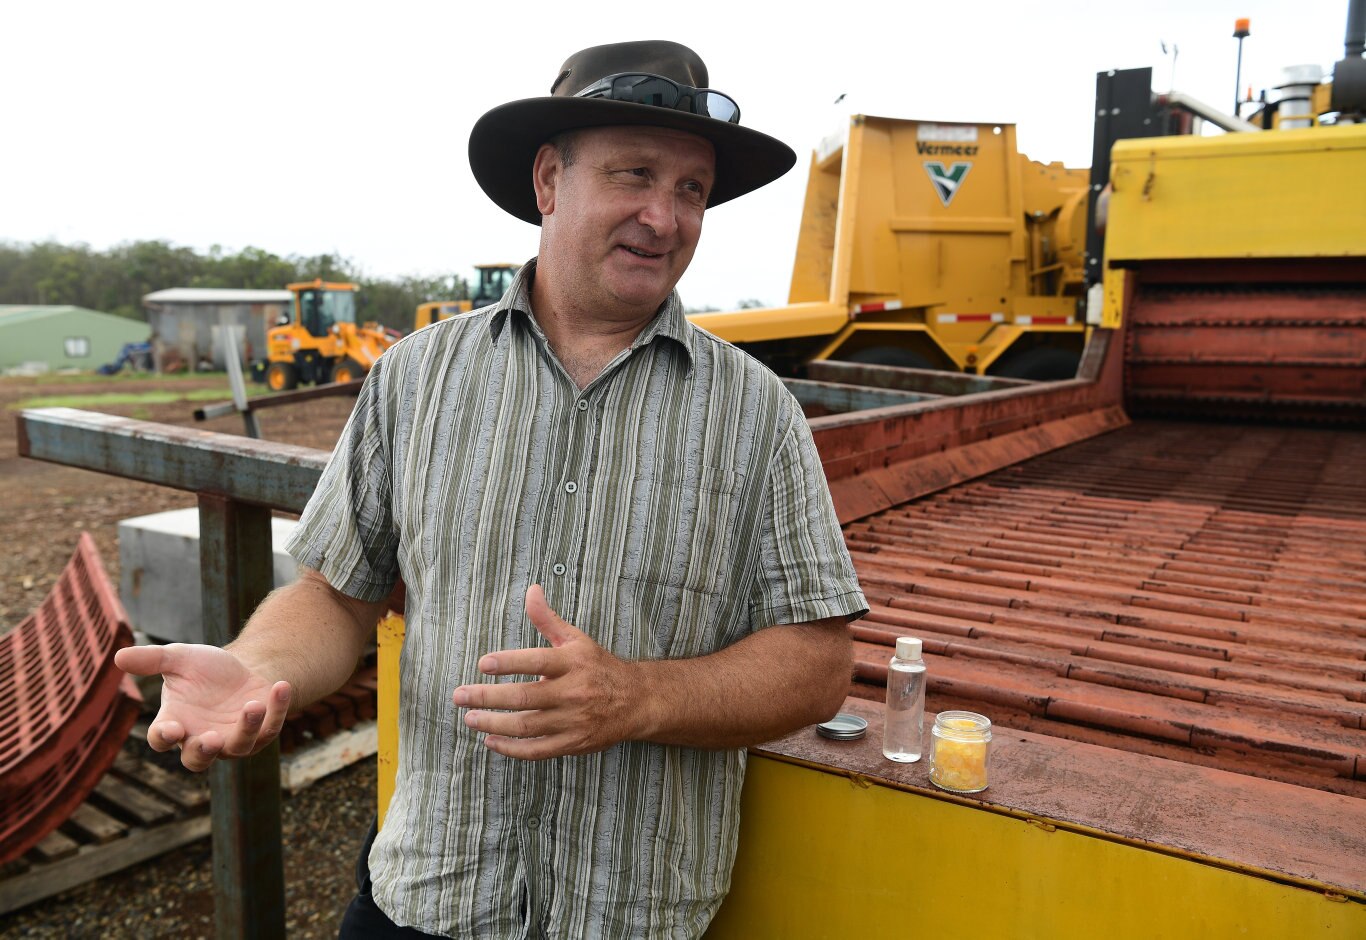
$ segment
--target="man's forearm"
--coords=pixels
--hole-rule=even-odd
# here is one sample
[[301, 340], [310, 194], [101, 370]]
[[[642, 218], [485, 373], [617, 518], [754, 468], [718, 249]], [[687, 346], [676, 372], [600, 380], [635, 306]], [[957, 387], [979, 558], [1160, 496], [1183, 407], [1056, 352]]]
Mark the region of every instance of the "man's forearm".
[[287, 680], [293, 688], [292, 713], [334, 692], [352, 675], [384, 609], [383, 602], [370, 604], [337, 593], [318, 573], [305, 568], [298, 581], [272, 592], [253, 614], [237, 639], [227, 647], [253, 671], [270, 680]]
[[708, 748], [741, 747], [769, 740], [802, 726], [826, 720], [836, 712], [847, 694], [852, 668], [850, 639], [842, 618], [803, 624], [765, 628], [718, 652], [694, 659], [647, 661], [629, 663], [640, 728], [632, 737], [659, 743]]

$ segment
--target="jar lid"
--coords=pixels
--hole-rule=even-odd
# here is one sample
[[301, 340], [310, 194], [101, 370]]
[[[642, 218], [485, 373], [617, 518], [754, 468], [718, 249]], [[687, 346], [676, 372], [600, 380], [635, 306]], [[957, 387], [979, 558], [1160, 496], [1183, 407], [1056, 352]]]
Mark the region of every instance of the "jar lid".
[[968, 711], [952, 710], [938, 713], [932, 731], [936, 735], [962, 741], [981, 740], [990, 740], [992, 736], [992, 723], [986, 716]]
[[847, 713], [839, 713], [833, 718], [816, 726], [817, 731], [821, 736], [835, 740], [855, 740], [865, 737], [869, 723], [859, 716]]

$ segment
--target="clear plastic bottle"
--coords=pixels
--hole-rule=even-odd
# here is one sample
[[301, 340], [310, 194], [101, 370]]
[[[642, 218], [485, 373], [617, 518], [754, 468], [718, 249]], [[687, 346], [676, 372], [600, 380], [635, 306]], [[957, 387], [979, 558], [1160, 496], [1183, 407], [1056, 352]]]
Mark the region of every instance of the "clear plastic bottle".
[[899, 637], [896, 643], [896, 654], [890, 661], [888, 674], [884, 732], [883, 754], [889, 760], [908, 763], [921, 759], [926, 682], [926, 667], [922, 658], [922, 640], [914, 637]]

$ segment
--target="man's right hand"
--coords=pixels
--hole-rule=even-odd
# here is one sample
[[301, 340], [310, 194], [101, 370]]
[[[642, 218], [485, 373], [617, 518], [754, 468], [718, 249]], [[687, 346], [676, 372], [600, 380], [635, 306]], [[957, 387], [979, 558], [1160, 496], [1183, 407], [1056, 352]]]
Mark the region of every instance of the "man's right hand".
[[206, 770], [218, 757], [239, 758], [249, 756], [268, 746], [281, 732], [292, 694], [289, 681], [273, 682], [256, 674], [232, 652], [213, 646], [177, 643], [164, 646], [127, 647], [116, 652], [115, 664], [126, 672], [139, 676], [162, 675], [164, 680], [160, 710], [148, 730], [147, 741], [154, 750], [165, 751], [178, 746], [182, 751], [181, 762], [186, 768], [197, 772]]

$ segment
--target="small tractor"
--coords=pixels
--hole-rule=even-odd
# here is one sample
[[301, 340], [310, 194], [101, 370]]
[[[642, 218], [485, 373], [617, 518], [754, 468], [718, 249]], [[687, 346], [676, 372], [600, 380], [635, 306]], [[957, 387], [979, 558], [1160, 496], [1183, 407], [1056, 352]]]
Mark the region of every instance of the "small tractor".
[[263, 381], [273, 391], [291, 390], [301, 384], [318, 384], [349, 382], [363, 377], [381, 354], [399, 338], [398, 334], [374, 322], [356, 324], [356, 294], [360, 287], [354, 284], [318, 280], [287, 285], [293, 296], [291, 317], [267, 333], [267, 360], [253, 365], [253, 377]]
[[478, 276], [478, 284], [471, 299], [456, 301], [439, 301], [424, 303], [417, 307], [414, 328], [419, 329], [446, 318], [496, 303], [508, 289], [520, 265], [504, 263], [475, 265]]

